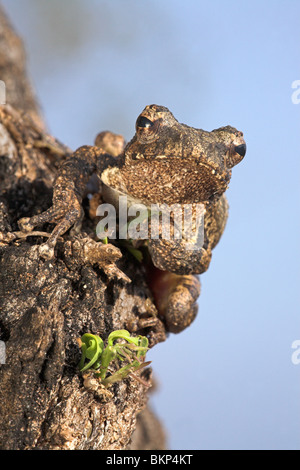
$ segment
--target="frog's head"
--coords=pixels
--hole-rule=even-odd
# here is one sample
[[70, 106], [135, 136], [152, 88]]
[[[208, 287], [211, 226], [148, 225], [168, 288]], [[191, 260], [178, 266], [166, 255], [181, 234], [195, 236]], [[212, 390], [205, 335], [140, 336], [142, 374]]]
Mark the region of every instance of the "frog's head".
[[170, 111], [165, 106], [149, 105], [142, 112], [137, 119], [136, 124], [136, 134], [132, 143], [135, 150], [139, 149], [139, 154], [145, 157], [150, 156], [158, 158], [162, 155], [176, 157], [193, 158], [208, 162], [213, 162], [224, 169], [230, 169], [241, 161], [245, 155], [246, 151], [246, 145], [243, 137], [243, 133], [230, 126], [222, 127], [209, 132], [194, 128], [178, 122]]
[[148, 198], [152, 202], [180, 203], [212, 201], [221, 196], [227, 188], [231, 175], [231, 168], [239, 162], [245, 154], [246, 148], [242, 133], [229, 126], [209, 132], [179, 123], [167, 107], [156, 105], [148, 105], [137, 118], [135, 136], [127, 145], [124, 151], [124, 164], [121, 170], [123, 180], [129, 194], [142, 200]]

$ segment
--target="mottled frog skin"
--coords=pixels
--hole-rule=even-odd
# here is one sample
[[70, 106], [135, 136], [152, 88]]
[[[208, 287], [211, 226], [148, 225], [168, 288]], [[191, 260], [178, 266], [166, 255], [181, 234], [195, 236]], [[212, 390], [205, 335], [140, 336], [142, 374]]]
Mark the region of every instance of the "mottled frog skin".
[[[171, 205], [176, 204], [203, 204], [205, 213], [204, 218], [204, 242], [199, 250], [186, 250], [186, 244], [192, 240], [180, 239], [149, 239], [147, 242], [153, 265], [161, 271], [152, 279], [154, 296], [159, 310], [164, 317], [169, 331], [178, 332], [190, 324], [196, 315], [196, 300], [200, 292], [200, 285], [197, 277], [192, 275], [205, 272], [209, 267], [212, 251], [218, 242], [224, 230], [228, 214], [228, 205], [224, 194], [230, 181], [232, 167], [239, 163], [245, 155], [246, 149], [243, 133], [230, 126], [222, 127], [209, 132], [179, 123], [166, 107], [155, 105], [148, 105], [136, 120], [136, 132], [132, 140], [124, 147], [124, 138], [108, 132], [98, 134], [95, 146], [84, 146], [79, 148], [62, 164], [54, 186], [53, 206], [44, 213], [28, 218], [20, 219], [19, 224], [21, 231], [30, 232], [37, 226], [49, 221], [57, 224], [47, 242], [40, 246], [41, 256], [50, 260], [54, 255], [54, 249], [58, 238], [72, 227], [78, 230], [83, 216], [81, 203], [88, 182], [92, 174], [96, 171], [104, 185], [103, 194], [126, 195], [133, 200], [149, 206], [154, 203]], [[157, 280], [160, 278], [162, 295]]]

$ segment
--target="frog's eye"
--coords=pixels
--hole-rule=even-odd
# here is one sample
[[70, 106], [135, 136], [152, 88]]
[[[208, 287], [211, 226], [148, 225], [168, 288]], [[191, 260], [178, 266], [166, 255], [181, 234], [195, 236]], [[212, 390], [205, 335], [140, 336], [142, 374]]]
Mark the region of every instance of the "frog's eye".
[[148, 128], [152, 127], [154, 123], [147, 118], [143, 116], [141, 116], [137, 119], [136, 124], [136, 126], [140, 128]]
[[242, 144], [234, 147], [234, 151], [240, 155], [240, 156], [244, 157], [246, 153], [246, 144]]
[[[237, 145], [234, 144], [234, 143], [230, 145], [229, 151], [227, 155], [226, 164], [227, 168], [231, 168], [236, 165], [242, 160], [246, 153], [246, 145], [243, 139], [242, 138], [242, 143]], [[241, 139], [239, 139], [240, 143]]]
[[161, 119], [155, 117], [153, 121], [147, 117], [142, 113], [137, 119], [136, 124], [136, 136], [139, 143], [144, 144], [148, 144], [153, 142], [158, 139], [160, 134], [159, 131], [161, 124]]

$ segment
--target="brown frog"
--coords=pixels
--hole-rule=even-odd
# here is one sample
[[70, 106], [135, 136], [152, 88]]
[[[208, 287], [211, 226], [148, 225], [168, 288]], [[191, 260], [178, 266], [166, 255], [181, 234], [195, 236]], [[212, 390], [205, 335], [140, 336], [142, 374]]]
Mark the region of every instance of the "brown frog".
[[37, 226], [49, 221], [57, 224], [47, 242], [40, 246], [40, 255], [50, 260], [54, 255], [54, 250], [58, 237], [64, 234], [68, 229], [79, 230], [83, 214], [81, 205], [86, 186], [92, 174], [96, 171], [104, 185], [103, 195], [110, 201], [117, 200], [119, 195], [127, 195], [130, 203], [139, 202], [148, 207], [152, 204], [176, 205], [180, 207], [189, 203], [193, 209], [200, 203], [203, 207], [203, 239], [200, 247], [196, 249], [186, 249], [195, 243], [195, 238], [186, 237], [166, 239], [161, 237], [147, 240], [147, 244], [154, 266], [149, 277], [158, 309], [164, 317], [169, 331], [179, 332], [191, 323], [197, 312], [196, 301], [200, 291], [200, 285], [197, 277], [192, 275], [205, 272], [209, 266], [212, 250], [218, 242], [224, 230], [228, 213], [228, 206], [224, 193], [228, 186], [231, 176], [231, 168], [242, 160], [246, 152], [246, 145], [241, 132], [230, 126], [223, 127], [209, 132], [180, 124], [166, 107], [151, 104], [143, 110], [136, 122], [136, 134], [123, 150], [124, 142], [123, 138], [110, 133], [102, 133], [97, 137], [95, 146], [84, 146], [79, 148], [62, 164], [54, 187], [53, 206], [44, 213], [28, 218], [20, 219], [19, 224], [21, 231], [30, 232]]

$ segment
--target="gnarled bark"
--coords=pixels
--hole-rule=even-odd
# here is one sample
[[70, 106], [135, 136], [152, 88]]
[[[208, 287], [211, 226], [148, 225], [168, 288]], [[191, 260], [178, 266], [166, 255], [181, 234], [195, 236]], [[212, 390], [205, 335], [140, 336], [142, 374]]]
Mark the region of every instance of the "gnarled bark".
[[[147, 410], [138, 415], [146, 407], [148, 387], [130, 377], [106, 389], [89, 375], [81, 376], [77, 366], [81, 355], [77, 340], [85, 332], [98, 334], [105, 339], [111, 331], [125, 328], [137, 334], [147, 334], [151, 345], [164, 339], [164, 326], [155, 318], [156, 312], [142, 266], [129, 254], [109, 245], [99, 248], [99, 259], [88, 258], [86, 249], [92, 242], [94, 231], [93, 222], [87, 217], [84, 222], [82, 235], [77, 236], [67, 235], [58, 244], [57, 257], [51, 261], [41, 260], [37, 247], [43, 240], [43, 234], [36, 232], [24, 238], [18, 231], [17, 219], [43, 211], [51, 205], [52, 187], [59, 163], [71, 150], [47, 133], [25, 70], [25, 57], [22, 44], [2, 11], [0, 11], [0, 78], [6, 83], [7, 104], [0, 107], [0, 233], [15, 232], [13, 238], [0, 241], [0, 338], [6, 345], [6, 363], [0, 366], [0, 449], [151, 449], [164, 447], [164, 435], [157, 420]], [[151, 386], [151, 369], [145, 369], [140, 374], [146, 383]], [[150, 326], [144, 327], [140, 319], [154, 318]], [[138, 428], [131, 443], [131, 435]]]

